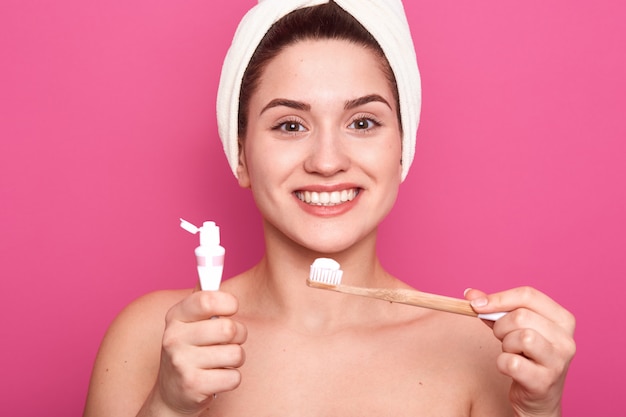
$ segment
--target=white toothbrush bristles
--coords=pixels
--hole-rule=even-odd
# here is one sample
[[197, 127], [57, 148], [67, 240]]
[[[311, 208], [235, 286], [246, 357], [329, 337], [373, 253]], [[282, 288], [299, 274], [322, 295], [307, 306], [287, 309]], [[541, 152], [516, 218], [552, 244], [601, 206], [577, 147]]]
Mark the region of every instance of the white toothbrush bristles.
[[339, 285], [341, 282], [343, 271], [339, 267], [340, 265], [335, 260], [328, 258], [317, 258], [311, 266], [309, 279], [312, 281], [329, 285]]

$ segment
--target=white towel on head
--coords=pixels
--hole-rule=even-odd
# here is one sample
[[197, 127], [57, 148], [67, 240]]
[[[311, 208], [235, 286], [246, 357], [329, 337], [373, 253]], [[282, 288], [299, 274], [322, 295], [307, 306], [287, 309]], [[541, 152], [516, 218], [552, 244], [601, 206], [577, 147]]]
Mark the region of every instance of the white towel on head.
[[[405, 179], [414, 157], [416, 137], [421, 105], [421, 90], [420, 77], [412, 38], [401, 0], [334, 0], [338, 5], [350, 14], [368, 30], [380, 45], [390, 65], [396, 79], [398, 89], [403, 136], [402, 141], [402, 180]], [[328, 0], [259, 0], [258, 4], [248, 11], [240, 23], [224, 62], [217, 97], [217, 118], [219, 134], [230, 166], [235, 176], [238, 164], [238, 120], [239, 98], [242, 79], [249, 62], [258, 45], [271, 26], [278, 20], [294, 10], [328, 2]]]

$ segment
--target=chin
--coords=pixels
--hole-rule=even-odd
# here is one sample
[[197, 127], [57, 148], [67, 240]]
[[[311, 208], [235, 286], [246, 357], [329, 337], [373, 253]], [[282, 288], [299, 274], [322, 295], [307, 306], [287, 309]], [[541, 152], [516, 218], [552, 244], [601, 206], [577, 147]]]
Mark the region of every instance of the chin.
[[367, 237], [372, 233], [361, 236], [346, 236], [345, 234], [338, 236], [335, 234], [327, 234], [325, 235], [321, 232], [316, 235], [314, 239], [310, 237], [295, 240], [296, 243], [310, 251], [320, 254], [331, 255], [345, 252], [366, 241], [367, 241]]

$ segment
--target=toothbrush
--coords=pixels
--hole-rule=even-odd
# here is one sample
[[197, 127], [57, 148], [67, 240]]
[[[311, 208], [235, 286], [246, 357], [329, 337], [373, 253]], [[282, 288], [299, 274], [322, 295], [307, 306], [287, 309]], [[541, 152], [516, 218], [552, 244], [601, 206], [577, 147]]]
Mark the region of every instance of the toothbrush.
[[340, 284], [343, 272], [335, 260], [328, 258], [317, 258], [311, 266], [310, 275], [306, 282], [309, 287], [334, 291], [342, 293], [356, 295], [399, 303], [480, 318], [486, 320], [495, 321], [504, 316], [506, 312], [479, 314], [472, 309], [469, 301], [461, 299], [422, 292], [415, 290], [359, 287]]

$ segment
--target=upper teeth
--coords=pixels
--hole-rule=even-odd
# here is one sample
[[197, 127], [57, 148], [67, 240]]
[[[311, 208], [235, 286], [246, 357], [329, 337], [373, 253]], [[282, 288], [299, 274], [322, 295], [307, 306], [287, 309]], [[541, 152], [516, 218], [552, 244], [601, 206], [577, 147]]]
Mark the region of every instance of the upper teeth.
[[295, 193], [298, 198], [305, 203], [315, 205], [335, 205], [350, 201], [359, 193], [356, 189], [349, 189], [340, 191], [326, 192], [302, 191], [298, 191]]

